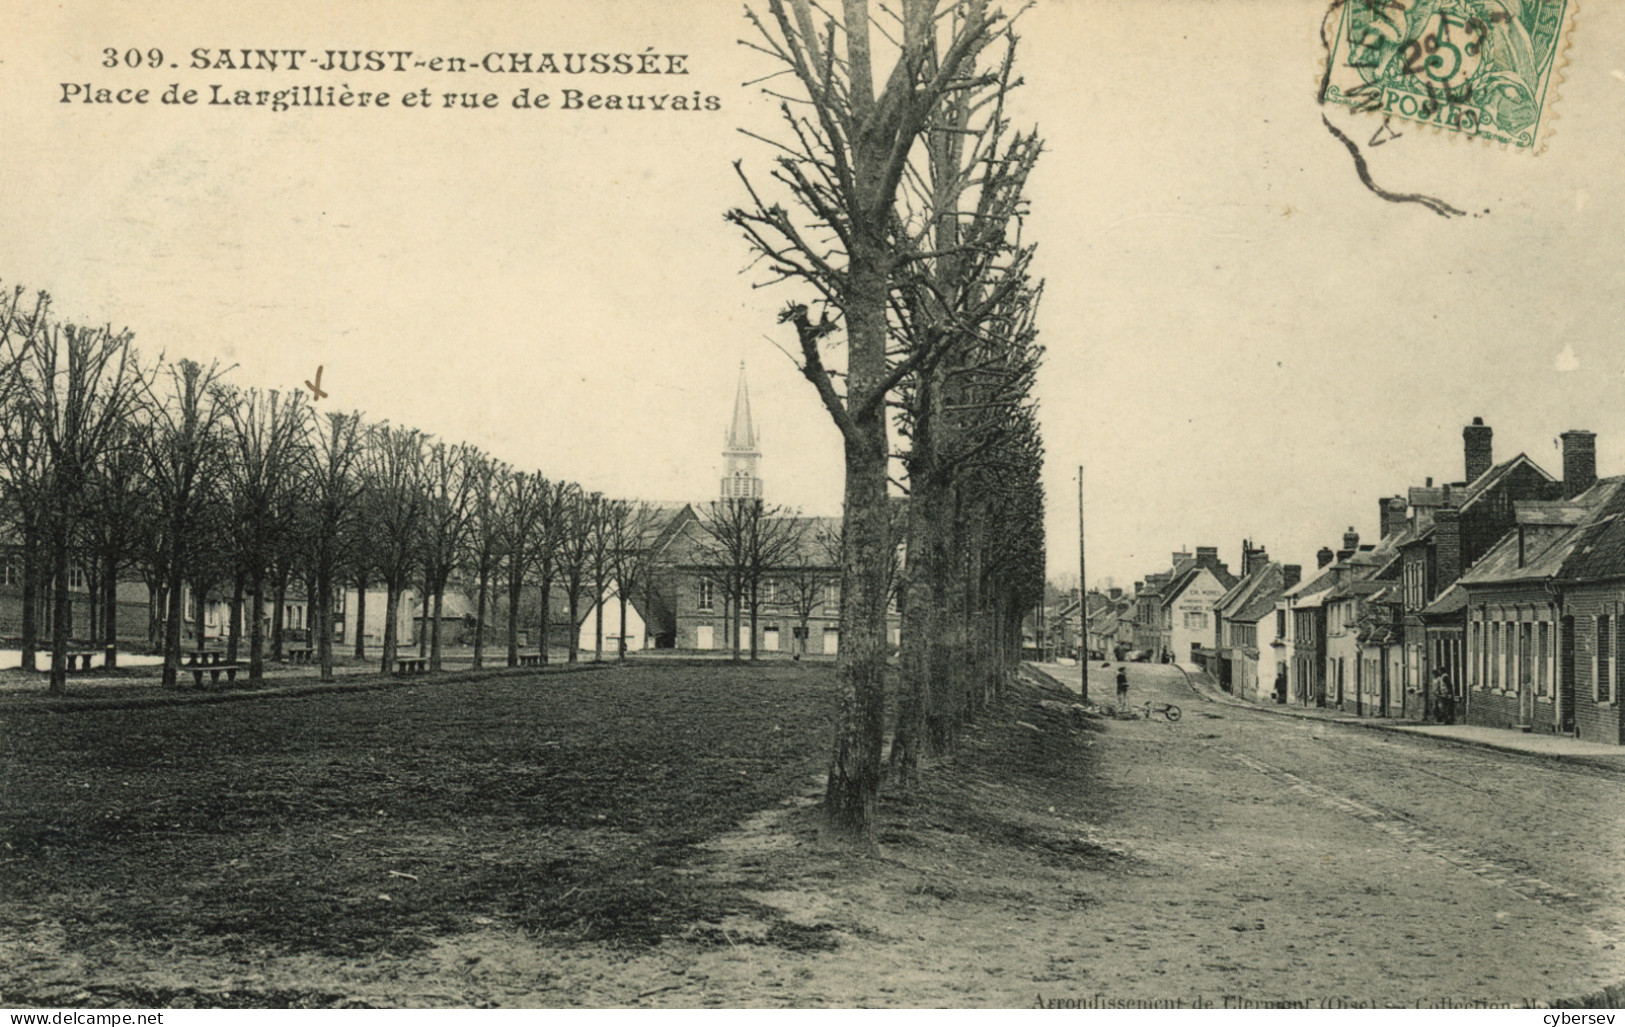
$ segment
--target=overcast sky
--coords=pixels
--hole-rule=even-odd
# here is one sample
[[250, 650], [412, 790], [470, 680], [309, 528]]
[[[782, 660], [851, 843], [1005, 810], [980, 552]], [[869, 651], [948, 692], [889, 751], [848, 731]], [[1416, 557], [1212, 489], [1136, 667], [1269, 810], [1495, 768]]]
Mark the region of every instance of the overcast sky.
[[[753, 288], [746, 249], [721, 216], [743, 197], [730, 162], [763, 170], [768, 152], [736, 129], [771, 129], [770, 107], [746, 82], [766, 69], [734, 40], [749, 32], [736, 3], [284, 3], [250, 14], [219, 4], [69, 2], [11, 11], [0, 47], [0, 281], [51, 290], [65, 314], [132, 328], [143, 350], [234, 363], [239, 384], [295, 388], [322, 364], [329, 403], [480, 445], [506, 461], [621, 496], [706, 500], [713, 495], [739, 361], [747, 365], [770, 499], [816, 513], [838, 513], [841, 471], [838, 438], [808, 387], [772, 341], [791, 342], [772, 314], [791, 294]], [[1575, 30], [1551, 145], [1534, 158], [1417, 131], [1368, 152], [1373, 175], [1388, 189], [1432, 193], [1473, 215], [1448, 221], [1419, 206], [1387, 204], [1363, 188], [1315, 102], [1323, 3], [1312, 0], [1043, 0], [1022, 18], [1020, 119], [1046, 136], [1029, 229], [1048, 288], [1040, 321], [1049, 358], [1041, 377], [1052, 575], [1077, 570], [1077, 465], [1086, 465], [1090, 577], [1128, 582], [1166, 566], [1172, 549], [1215, 544], [1234, 566], [1244, 536], [1304, 564], [1349, 526], [1374, 535], [1377, 497], [1462, 476], [1461, 426], [1480, 415], [1494, 428], [1497, 460], [1522, 451], [1559, 474], [1556, 435], [1571, 427], [1597, 431], [1600, 472], [1625, 474], [1625, 352], [1620, 348], [1625, 137], [1625, 4], [1588, 4]], [[687, 77], [191, 70], [194, 47], [412, 50], [416, 58], [518, 51], [686, 53]], [[393, 93], [387, 110], [181, 108], [155, 102], [172, 81], [197, 90], [332, 85]], [[560, 111], [563, 90], [716, 95], [718, 112]], [[147, 106], [59, 103], [64, 82], [153, 90]], [[169, 68], [103, 69], [103, 48], [162, 48]], [[499, 92], [496, 110], [439, 109], [444, 91]], [[513, 110], [508, 99], [522, 86], [554, 94], [550, 110]], [[427, 87], [437, 109], [402, 109], [399, 94]], [[1332, 115], [1363, 142], [1376, 122]]]

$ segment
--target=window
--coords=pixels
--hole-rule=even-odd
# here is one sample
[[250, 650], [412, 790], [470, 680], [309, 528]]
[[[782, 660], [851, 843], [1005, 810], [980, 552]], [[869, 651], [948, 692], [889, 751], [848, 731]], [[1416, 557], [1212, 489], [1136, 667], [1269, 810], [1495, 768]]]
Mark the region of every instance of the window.
[[1595, 674], [1597, 702], [1612, 702], [1614, 673], [1613, 664], [1611, 617], [1607, 615], [1599, 615], [1596, 619], [1596, 674]]
[[1548, 669], [1550, 649], [1549, 622], [1542, 621], [1537, 625], [1535, 658], [1536, 662], [1535, 677], [1537, 694], [1543, 696], [1548, 693]]
[[70, 591], [86, 591], [86, 576], [83, 568], [75, 566], [69, 568], [68, 575], [68, 587]]
[[1202, 630], [1208, 628], [1208, 617], [1205, 611], [1185, 611], [1184, 616], [1184, 627], [1188, 630]]
[[9, 586], [21, 585], [21, 564], [19, 558], [11, 557], [0, 564], [0, 583]]
[[1489, 683], [1492, 688], [1499, 688], [1501, 683], [1501, 651], [1502, 639], [1501, 624], [1497, 622], [1491, 622], [1490, 629]]
[[708, 580], [701, 580], [698, 584], [697, 606], [699, 610], [708, 612], [714, 610], [714, 583]]
[[1519, 675], [1517, 685], [1521, 689], [1532, 684], [1534, 679], [1534, 624], [1527, 622], [1519, 624], [1518, 653]]
[[778, 600], [778, 582], [774, 579], [766, 579], [761, 583], [760, 595], [761, 601], [765, 604], [775, 604]]
[[1287, 623], [1286, 610], [1284, 608], [1276, 610], [1276, 638], [1285, 639], [1287, 632]]

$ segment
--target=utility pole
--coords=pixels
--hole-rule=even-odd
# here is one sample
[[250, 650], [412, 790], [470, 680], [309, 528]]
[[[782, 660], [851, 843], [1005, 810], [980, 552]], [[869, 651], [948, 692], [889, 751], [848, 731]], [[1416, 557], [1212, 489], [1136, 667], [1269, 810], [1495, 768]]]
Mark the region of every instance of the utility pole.
[[1089, 667], [1086, 565], [1084, 542], [1084, 468], [1080, 464], [1078, 470], [1079, 522], [1079, 550], [1080, 641], [1081, 697], [1086, 702], [1089, 696]]

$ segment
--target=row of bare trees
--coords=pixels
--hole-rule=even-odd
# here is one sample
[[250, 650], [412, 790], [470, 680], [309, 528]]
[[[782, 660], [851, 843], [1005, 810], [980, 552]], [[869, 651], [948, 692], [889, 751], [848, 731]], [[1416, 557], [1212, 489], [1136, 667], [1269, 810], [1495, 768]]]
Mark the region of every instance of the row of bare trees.
[[[560, 584], [574, 625], [585, 602], [596, 604], [597, 655], [603, 654], [603, 596], [619, 583], [623, 626], [628, 596], [654, 586], [649, 540], [657, 511], [511, 468], [472, 446], [439, 441], [407, 426], [365, 422], [358, 413], [317, 412], [301, 391], [242, 389], [227, 382], [224, 368], [183, 359], [143, 362], [128, 331], [82, 326], [56, 316], [49, 296], [14, 287], [0, 294], [0, 510], [17, 557], [5, 565], [23, 591], [19, 629], [23, 667], [37, 670], [40, 649], [49, 650], [52, 691], [64, 690], [68, 654], [76, 643], [104, 647], [106, 666], [117, 665], [120, 581], [138, 575], [148, 586], [149, 640], [164, 653], [163, 682], [177, 684], [192, 609], [192, 641], [203, 647], [203, 609], [211, 597], [228, 600], [227, 659], [235, 662], [244, 643], [251, 681], [282, 654], [290, 589], [308, 599], [308, 631], [325, 681], [335, 673], [333, 612], [344, 589], [356, 588], [354, 657], [367, 659], [365, 599], [369, 588], [383, 588], [386, 598], [380, 667], [388, 673], [398, 656], [400, 605], [410, 589], [422, 596], [420, 641], [433, 669], [441, 668], [444, 597], [454, 576], [475, 582], [474, 664], [483, 666], [490, 625], [505, 619], [508, 665], [518, 664], [522, 618], [532, 616], [543, 662], [548, 659], [549, 593]], [[89, 623], [75, 623], [74, 592], [88, 591]], [[573, 630], [567, 658], [578, 659]]]
[[[779, 318], [796, 329], [795, 358], [841, 435], [846, 470], [841, 551], [840, 700], [824, 809], [830, 836], [873, 848], [886, 740], [887, 602], [894, 590], [901, 594], [902, 633], [897, 720], [891, 729], [890, 770], [904, 786], [916, 778], [924, 755], [952, 750], [959, 728], [996, 694], [1020, 659], [1020, 617], [1041, 595], [1043, 576], [1042, 446], [1030, 390], [1041, 353], [1034, 324], [1042, 286], [1030, 274], [1033, 247], [1023, 240], [1027, 182], [1043, 146], [1035, 133], [1014, 130], [1006, 104], [1018, 82], [1013, 24], [986, 0], [845, 0], [834, 7], [805, 0], [766, 0], [766, 17], [747, 13], [756, 35], [747, 43], [771, 62], [764, 90], [780, 101], [783, 130], [772, 139], [749, 132], [773, 151], [766, 182], [736, 164], [749, 201], [727, 213], [766, 272], [764, 285], [787, 284], [797, 292]], [[887, 492], [893, 483], [909, 497], [900, 527]], [[907, 552], [899, 579], [893, 572], [898, 541]]]

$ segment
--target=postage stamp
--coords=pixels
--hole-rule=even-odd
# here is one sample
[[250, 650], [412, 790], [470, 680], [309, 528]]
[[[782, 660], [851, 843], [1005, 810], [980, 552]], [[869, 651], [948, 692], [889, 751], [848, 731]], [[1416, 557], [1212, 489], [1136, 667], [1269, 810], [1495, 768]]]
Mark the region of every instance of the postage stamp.
[[1339, 0], [1328, 13], [1328, 62], [1322, 84], [1322, 101], [1416, 123], [1533, 153], [1540, 151], [1549, 132], [1567, 44], [1578, 0]]

